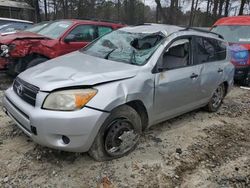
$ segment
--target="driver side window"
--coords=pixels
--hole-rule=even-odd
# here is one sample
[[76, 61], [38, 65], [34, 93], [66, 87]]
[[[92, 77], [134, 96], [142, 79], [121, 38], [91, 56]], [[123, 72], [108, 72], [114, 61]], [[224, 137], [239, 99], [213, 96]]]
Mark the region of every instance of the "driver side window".
[[190, 58], [191, 44], [190, 39], [179, 39], [172, 43], [170, 47], [166, 49], [162, 57], [162, 61], [161, 65], [163, 69], [168, 70], [185, 67], [189, 65], [190, 63]]
[[80, 25], [75, 28], [67, 35], [65, 39], [71, 42], [90, 42], [97, 38], [97, 34], [96, 29], [94, 26], [88, 25]]

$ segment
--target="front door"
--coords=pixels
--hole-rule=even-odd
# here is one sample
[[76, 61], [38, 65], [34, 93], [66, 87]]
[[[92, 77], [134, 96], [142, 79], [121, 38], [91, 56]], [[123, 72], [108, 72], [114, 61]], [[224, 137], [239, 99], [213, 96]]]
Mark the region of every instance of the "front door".
[[202, 65], [193, 65], [193, 55], [192, 51], [193, 47], [192, 37], [188, 37], [175, 40], [166, 50], [163, 54], [158, 63], [160, 72], [156, 73], [155, 86], [154, 111], [155, 113], [156, 121], [161, 121], [177, 115], [187, 111], [199, 105], [200, 97], [200, 76]]
[[65, 38], [61, 40], [60, 45], [61, 52], [60, 55], [63, 55], [80, 49], [84, 47], [90, 42], [97, 38], [98, 36], [97, 29], [95, 26], [91, 25], [79, 25], [77, 26], [67, 34]]

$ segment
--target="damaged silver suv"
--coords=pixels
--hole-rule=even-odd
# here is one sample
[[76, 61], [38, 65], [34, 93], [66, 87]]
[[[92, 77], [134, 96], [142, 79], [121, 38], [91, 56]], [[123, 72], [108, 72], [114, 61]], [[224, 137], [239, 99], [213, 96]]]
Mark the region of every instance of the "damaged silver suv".
[[105, 35], [81, 50], [57, 58], [29, 69], [19, 75], [15, 80], [11, 88], [6, 91], [3, 101], [5, 112], [14, 120], [18, 127], [22, 130], [36, 142], [42, 145], [66, 151], [81, 152], [88, 152], [94, 158], [99, 161], [107, 160], [124, 156], [133, 150], [137, 144], [143, 130], [153, 125], [192, 110], [206, 106], [209, 111], [213, 112], [218, 110], [225, 96], [230, 90], [233, 84], [234, 66], [230, 63], [227, 43], [216, 34], [189, 28], [185, 28], [167, 25], [147, 24], [139, 26], [123, 28]]

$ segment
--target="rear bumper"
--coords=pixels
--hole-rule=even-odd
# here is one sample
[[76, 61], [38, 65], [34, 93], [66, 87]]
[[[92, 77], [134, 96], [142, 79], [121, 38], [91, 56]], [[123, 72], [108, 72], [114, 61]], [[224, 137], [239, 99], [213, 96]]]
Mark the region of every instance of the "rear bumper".
[[235, 68], [235, 72], [234, 79], [237, 80], [244, 80], [250, 77], [250, 66], [245, 66], [243, 67], [237, 67]]
[[[17, 96], [11, 88], [6, 91], [3, 101], [4, 110], [7, 115], [12, 118], [12, 119], [23, 132], [30, 137], [37, 143], [48, 147], [57, 149], [62, 150], [76, 152], [84, 152], [88, 151], [92, 144], [101, 126], [110, 113], [107, 113], [85, 107], [82, 110], [69, 112], [44, 110], [39, 107], [34, 107], [30, 105]], [[62, 136], [65, 136], [70, 139], [70, 143], [65, 143]]]

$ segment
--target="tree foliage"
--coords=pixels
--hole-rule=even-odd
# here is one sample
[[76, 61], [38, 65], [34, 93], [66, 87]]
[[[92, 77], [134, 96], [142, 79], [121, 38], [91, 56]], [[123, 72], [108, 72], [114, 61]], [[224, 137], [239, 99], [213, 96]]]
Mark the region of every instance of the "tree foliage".
[[[152, 6], [148, 6], [144, 4], [145, 0], [23, 0], [30, 4], [35, 10], [35, 14], [34, 21], [51, 20], [55, 19], [70, 18], [89, 19], [117, 21], [128, 24], [139, 24], [145, 22], [155, 22], [179, 25], [204, 26], [209, 26], [220, 17], [227, 16], [233, 13], [235, 15], [243, 15], [247, 6], [250, 7], [250, 0], [152, 0]], [[231, 6], [236, 2], [238, 2], [238, 7]], [[201, 10], [200, 6], [201, 4], [203, 8]], [[189, 7], [185, 7], [188, 3]]]

